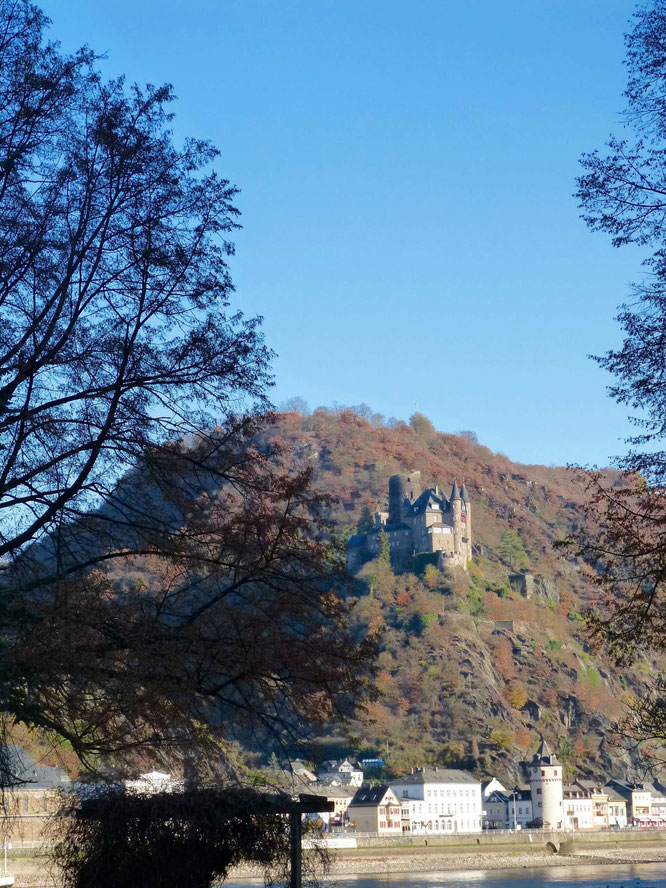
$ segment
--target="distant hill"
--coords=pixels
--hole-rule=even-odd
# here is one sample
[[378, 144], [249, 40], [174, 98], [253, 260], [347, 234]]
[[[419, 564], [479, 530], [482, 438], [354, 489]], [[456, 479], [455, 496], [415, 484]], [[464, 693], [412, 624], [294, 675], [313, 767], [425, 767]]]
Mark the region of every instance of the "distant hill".
[[529, 757], [543, 735], [558, 751], [571, 770], [585, 776], [627, 774], [635, 765], [608, 741], [611, 722], [621, 715], [628, 694], [640, 694], [650, 662], [619, 671], [591, 649], [582, 627], [581, 610], [594, 599], [594, 588], [579, 563], [554, 550], [553, 544], [579, 525], [585, 493], [574, 473], [565, 468], [519, 465], [479, 444], [470, 432], [462, 436], [437, 432], [426, 418], [418, 415], [391, 428], [376, 419], [372, 422], [351, 411], [316, 410], [312, 415], [281, 413], [272, 434], [296, 466], [311, 465], [316, 485], [338, 497], [334, 518], [343, 537], [362, 529], [373, 511], [385, 509], [390, 475], [420, 469], [424, 485], [450, 485], [454, 478], [465, 481], [472, 501], [475, 556], [468, 570], [442, 575], [427, 557], [416, 557], [405, 572], [396, 573], [379, 561], [369, 561], [357, 573], [358, 614], [367, 623], [384, 631], [378, 681], [381, 698], [370, 706], [371, 723], [354, 725], [351, 749], [342, 736], [323, 740], [318, 750], [322, 757], [346, 751], [381, 752], [394, 772], [427, 762], [454, 763], [511, 777], [519, 774], [518, 762]]

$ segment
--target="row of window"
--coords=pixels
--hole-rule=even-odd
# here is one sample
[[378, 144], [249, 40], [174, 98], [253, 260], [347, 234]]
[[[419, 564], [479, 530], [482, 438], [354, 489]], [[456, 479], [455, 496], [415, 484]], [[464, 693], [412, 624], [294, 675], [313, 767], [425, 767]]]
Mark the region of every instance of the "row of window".
[[[471, 797], [475, 795], [479, 795], [479, 791], [471, 788], [458, 790], [447, 788], [448, 789], [432, 790], [426, 790], [426, 798], [435, 798], [439, 796], [440, 798], [447, 797]], [[403, 797], [409, 797], [407, 790], [403, 790]]]
[[[430, 813], [474, 813], [476, 806], [474, 803], [465, 803], [461, 802], [453, 803], [441, 803], [427, 804], [427, 812]], [[419, 804], [412, 807], [415, 813], [422, 813], [426, 805]], [[409, 810], [407, 807], [403, 810]]]

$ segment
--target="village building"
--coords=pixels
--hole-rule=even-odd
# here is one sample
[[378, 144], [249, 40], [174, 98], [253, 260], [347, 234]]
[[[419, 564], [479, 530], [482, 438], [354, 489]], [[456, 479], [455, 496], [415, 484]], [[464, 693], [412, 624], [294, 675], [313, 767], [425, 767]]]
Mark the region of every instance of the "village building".
[[652, 801], [651, 806], [651, 813], [654, 820], [661, 828], [666, 827], [666, 788], [658, 782], [654, 782], [651, 786]]
[[329, 820], [329, 826], [343, 826], [348, 820], [348, 810], [355, 793], [353, 788], [345, 786], [330, 786], [323, 789], [319, 789], [315, 791], [325, 797], [328, 802], [332, 802], [334, 806], [334, 810], [330, 813]]
[[651, 787], [646, 784], [639, 784], [617, 779], [612, 779], [607, 783], [626, 801], [627, 811], [627, 823], [639, 828], [649, 828], [659, 826], [660, 822], [658, 816], [653, 816], [652, 807], [653, 796]]
[[483, 827], [487, 829], [524, 829], [533, 819], [533, 811], [530, 787], [522, 786], [510, 791], [493, 791], [484, 803]]
[[482, 796], [484, 800], [488, 799], [493, 792], [501, 792], [505, 793], [507, 791], [505, 786], [495, 777], [490, 778], [481, 782], [481, 786]]
[[329, 785], [325, 786], [319, 785], [313, 785], [308, 790], [308, 794], [319, 796], [334, 807], [332, 811], [322, 811], [311, 815], [311, 819], [320, 821], [325, 831], [337, 827], [343, 827], [348, 821], [348, 810], [356, 790], [350, 787]]
[[72, 784], [65, 771], [59, 767], [38, 765], [20, 745], [9, 745], [3, 748], [9, 775], [9, 786], [4, 788], [2, 802], [3, 815], [2, 830], [2, 840], [10, 842], [15, 848], [35, 846], [44, 840], [44, 831], [61, 802], [57, 791], [69, 788]]
[[480, 832], [482, 825], [482, 806], [481, 783], [465, 771], [435, 768], [423, 768], [392, 782], [391, 786], [402, 806], [403, 830], [413, 832], [456, 833]]
[[578, 783], [563, 785], [562, 790], [564, 805], [564, 828], [570, 830], [591, 830], [594, 825], [594, 805], [591, 790]]
[[359, 787], [363, 784], [364, 772], [352, 764], [347, 758], [343, 760], [329, 760], [323, 763], [321, 770], [318, 773], [317, 778], [320, 783], [343, 786]]
[[628, 822], [627, 817], [627, 800], [610, 784], [606, 784], [603, 789], [608, 798], [608, 824], [609, 828], [625, 828]]
[[468, 561], [472, 559], [472, 525], [471, 504], [465, 484], [459, 489], [455, 480], [449, 497], [440, 487], [421, 489], [421, 472], [416, 471], [403, 475], [394, 475], [389, 479], [388, 500], [388, 512], [378, 512], [375, 517], [375, 527], [369, 532], [352, 536], [347, 546], [347, 568], [355, 572], [366, 560], [378, 556], [380, 549], [380, 533], [385, 532], [389, 542], [391, 561], [399, 566], [416, 553], [437, 553], [439, 567], [450, 565], [466, 569]]
[[388, 785], [372, 787], [362, 787], [357, 790], [348, 807], [348, 817], [350, 824], [354, 825], [357, 832], [364, 832], [382, 834], [400, 834], [402, 830], [400, 801]]

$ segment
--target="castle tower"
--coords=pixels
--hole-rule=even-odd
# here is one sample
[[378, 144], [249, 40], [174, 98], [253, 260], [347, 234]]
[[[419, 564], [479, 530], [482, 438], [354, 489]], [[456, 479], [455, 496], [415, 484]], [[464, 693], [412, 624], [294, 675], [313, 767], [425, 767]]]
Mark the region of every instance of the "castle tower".
[[405, 476], [401, 475], [394, 475], [389, 478], [389, 500], [388, 523], [390, 525], [400, 524], [402, 518], [402, 508], [406, 493], [405, 488]]
[[463, 481], [460, 492], [462, 503], [462, 530], [463, 550], [466, 561], [472, 559], [472, 532], [471, 505], [468, 493], [464, 481]]
[[534, 819], [541, 820], [544, 826], [548, 825], [554, 829], [562, 829], [564, 824], [563, 791], [562, 786], [563, 768], [555, 754], [550, 752], [547, 742], [543, 740], [529, 767], [529, 773], [533, 813]]
[[460, 556], [462, 549], [462, 502], [456, 479], [454, 481], [450, 498], [452, 511], [454, 542], [454, 550], [455, 556]]
[[404, 484], [405, 494], [411, 504], [417, 499], [421, 492], [421, 473], [419, 470], [415, 470], [404, 476]]

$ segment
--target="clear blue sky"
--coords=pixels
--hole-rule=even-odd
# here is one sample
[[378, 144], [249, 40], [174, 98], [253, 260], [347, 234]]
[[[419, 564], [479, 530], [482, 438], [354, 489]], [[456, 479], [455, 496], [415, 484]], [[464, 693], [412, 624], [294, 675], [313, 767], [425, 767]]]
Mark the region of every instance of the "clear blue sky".
[[634, 4], [626, 0], [190, 0], [47, 0], [41, 4], [54, 22], [51, 33], [69, 50], [84, 42], [109, 55], [102, 68], [110, 76], [125, 72], [129, 81], [173, 82], [178, 96], [176, 134], [208, 137], [222, 150], [218, 169], [242, 189], [237, 203], [244, 216], [232, 269], [240, 308], [264, 316], [267, 341], [276, 352], [274, 402], [299, 394], [313, 406], [367, 401], [376, 411], [406, 419], [417, 407], [441, 430], [474, 429], [483, 443], [520, 461], [562, 464], [572, 461], [606, 464], [628, 430], [624, 410], [605, 398], [606, 377], [586, 356], [619, 342], [613, 316], [640, 270], [640, 254], [633, 249], [613, 250], [604, 237], [587, 232], [572, 196], [580, 152], [600, 146], [619, 125], [624, 80], [623, 35]]

